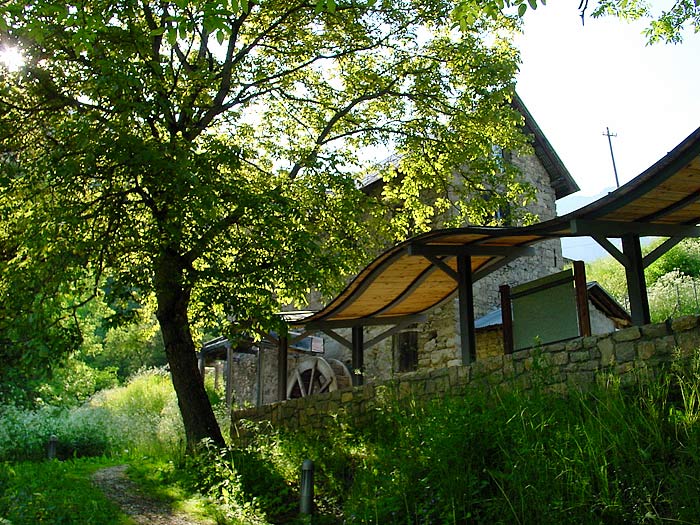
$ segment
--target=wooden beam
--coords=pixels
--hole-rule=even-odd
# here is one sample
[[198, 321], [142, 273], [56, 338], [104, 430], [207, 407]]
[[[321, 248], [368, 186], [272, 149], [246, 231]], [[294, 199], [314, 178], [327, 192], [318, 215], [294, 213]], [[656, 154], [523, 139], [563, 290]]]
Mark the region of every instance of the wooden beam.
[[501, 258], [495, 259], [495, 258], [488, 262], [473, 273], [473, 281], [475, 282], [496, 271], [519, 257], [536, 255], [534, 247], [520, 247], [516, 249], [513, 249], [509, 255]]
[[308, 330], [317, 330], [324, 331], [340, 328], [349, 328], [359, 326], [387, 326], [402, 323], [408, 323], [413, 322], [417, 323], [424, 322], [427, 318], [425, 314], [421, 313], [419, 314], [413, 314], [394, 317], [365, 317], [349, 319], [331, 320], [321, 320], [311, 322], [305, 325]]
[[258, 346], [257, 359], [257, 375], [256, 379], [257, 385], [256, 406], [262, 406], [264, 397], [263, 394], [264, 383], [263, 364], [263, 352], [262, 347]]
[[409, 322], [405, 321], [401, 323], [398, 323], [394, 326], [384, 331], [365, 343], [364, 344], [364, 348], [366, 349], [370, 348], [375, 345], [387, 338], [402, 330], [408, 326], [416, 323], [413, 322]]
[[459, 278], [458, 273], [452, 268], [443, 260], [438, 258], [438, 256], [427, 255], [423, 255], [426, 259], [430, 261], [434, 266], [440, 269], [449, 276], [457, 282], [458, 282]]
[[633, 324], [638, 326], [650, 323], [650, 315], [641, 248], [639, 235], [629, 234], [622, 237], [623, 252], [629, 260], [629, 264], [625, 268], [631, 314]]
[[226, 404], [230, 412], [233, 400], [233, 349], [229, 343], [226, 348], [226, 395]]
[[459, 320], [462, 364], [466, 365], [470, 364], [476, 360], [476, 352], [475, 331], [474, 322], [473, 287], [471, 265], [471, 257], [468, 255], [458, 255], [458, 271], [460, 278], [458, 284], [459, 310]]
[[614, 237], [622, 237], [626, 235], [633, 234], [639, 236], [686, 237], [700, 237], [700, 227], [692, 225], [683, 225], [635, 222], [625, 221], [614, 221], [573, 219], [569, 222], [572, 235]]
[[601, 236], [593, 236], [593, 239], [621, 264], [626, 267], [629, 263], [628, 259], [613, 243], [606, 238]]
[[353, 345], [352, 347], [352, 342], [343, 337], [339, 334], [333, 330], [329, 329], [323, 329], [322, 331], [327, 335], [334, 339], [336, 341], [342, 346], [352, 351]]
[[363, 342], [364, 335], [362, 326], [355, 326], [352, 330], [352, 378], [353, 386], [359, 386], [364, 384], [364, 340]]
[[591, 327], [590, 314], [588, 300], [587, 286], [585, 266], [584, 261], [573, 261], [575, 294], [578, 318], [579, 330], [581, 336], [591, 336]]
[[279, 336], [278, 352], [277, 375], [277, 395], [278, 401], [283, 401], [287, 399], [287, 386], [288, 364], [288, 352], [289, 340], [288, 336]]
[[408, 252], [409, 255], [417, 255], [438, 257], [439, 256], [496, 256], [503, 257], [508, 256], [514, 252], [518, 252], [522, 255], [527, 253], [532, 254], [532, 247], [526, 246], [494, 246], [474, 244], [430, 244], [414, 243], [409, 245]]
[[694, 203], [700, 200], [700, 189], [690, 194], [676, 202], [662, 209], [647, 215], [639, 219], [640, 222], [650, 222], [666, 216], [684, 208], [689, 205]]
[[643, 263], [644, 269], [650, 265], [662, 256], [679, 243], [685, 238], [681, 237], [671, 237], [665, 241], [652, 251], [643, 258]]

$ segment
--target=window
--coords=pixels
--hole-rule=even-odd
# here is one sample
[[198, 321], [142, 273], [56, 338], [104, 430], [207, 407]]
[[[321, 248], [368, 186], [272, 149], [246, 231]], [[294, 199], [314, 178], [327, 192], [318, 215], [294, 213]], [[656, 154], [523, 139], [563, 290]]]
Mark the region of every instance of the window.
[[400, 332], [395, 336], [396, 362], [398, 365], [398, 372], [406, 372], [415, 371], [418, 366], [418, 334], [417, 330], [413, 329]]

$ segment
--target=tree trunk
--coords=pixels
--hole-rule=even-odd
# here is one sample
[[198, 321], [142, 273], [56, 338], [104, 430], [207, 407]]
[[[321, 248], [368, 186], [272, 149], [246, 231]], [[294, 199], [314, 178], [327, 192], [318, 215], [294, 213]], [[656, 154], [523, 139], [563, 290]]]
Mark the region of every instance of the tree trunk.
[[199, 371], [195, 347], [192, 337], [187, 313], [190, 297], [190, 287], [184, 284], [184, 271], [179, 263], [179, 257], [175, 254], [163, 254], [158, 262], [155, 274], [155, 287], [158, 306], [157, 315], [162, 334], [172, 379], [184, 425], [188, 450], [192, 450], [202, 438], [211, 438], [216, 445], [224, 447], [225, 443], [205, 390], [203, 379]]

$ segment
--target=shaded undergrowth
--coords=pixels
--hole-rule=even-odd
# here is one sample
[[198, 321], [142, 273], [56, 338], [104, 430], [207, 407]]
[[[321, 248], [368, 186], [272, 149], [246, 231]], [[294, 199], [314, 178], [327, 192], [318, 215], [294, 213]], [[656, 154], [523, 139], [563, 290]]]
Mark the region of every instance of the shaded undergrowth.
[[[677, 366], [667, 375], [625, 389], [611, 379], [586, 393], [574, 392], [565, 397], [540, 391], [524, 393], [516, 391], [468, 392], [421, 404], [409, 399], [398, 400], [389, 395], [370, 423], [358, 428], [340, 418], [324, 432], [283, 432], [260, 427], [246, 447], [234, 448], [196, 467], [199, 472], [208, 472], [210, 486], [232, 478], [240, 501], [255, 502], [255, 510], [270, 523], [290, 523], [291, 496], [286, 507], [278, 501], [281, 494], [297, 495], [299, 468], [305, 458], [313, 459], [317, 467], [316, 487], [319, 523], [393, 524], [492, 523], [700, 523], [700, 367], [698, 359], [685, 368]], [[199, 485], [200, 490], [208, 491], [206, 483]], [[236, 506], [235, 496], [226, 503]]]

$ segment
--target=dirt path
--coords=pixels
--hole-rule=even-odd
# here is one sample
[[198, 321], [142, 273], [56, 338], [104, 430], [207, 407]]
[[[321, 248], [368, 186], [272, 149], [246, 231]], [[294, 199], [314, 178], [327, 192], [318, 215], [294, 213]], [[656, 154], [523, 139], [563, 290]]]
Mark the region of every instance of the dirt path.
[[139, 524], [158, 525], [210, 525], [212, 522], [198, 521], [182, 513], [174, 511], [168, 504], [151, 498], [143, 494], [136, 484], [129, 479], [126, 474], [127, 465], [120, 465], [99, 470], [93, 474], [92, 480], [105, 494], [108, 498], [115, 502], [121, 509]]

